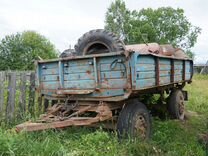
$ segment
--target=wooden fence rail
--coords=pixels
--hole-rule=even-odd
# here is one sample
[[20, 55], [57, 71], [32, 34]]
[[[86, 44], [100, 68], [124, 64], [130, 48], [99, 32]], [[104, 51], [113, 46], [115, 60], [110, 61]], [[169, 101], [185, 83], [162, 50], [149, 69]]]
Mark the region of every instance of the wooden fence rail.
[[35, 73], [32, 71], [22, 71], [24, 72], [16, 71], [0, 71], [0, 120], [5, 119], [8, 121], [10, 121], [14, 119], [21, 118], [27, 113], [34, 114], [35, 106], [35, 99], [36, 101], [35, 94]]

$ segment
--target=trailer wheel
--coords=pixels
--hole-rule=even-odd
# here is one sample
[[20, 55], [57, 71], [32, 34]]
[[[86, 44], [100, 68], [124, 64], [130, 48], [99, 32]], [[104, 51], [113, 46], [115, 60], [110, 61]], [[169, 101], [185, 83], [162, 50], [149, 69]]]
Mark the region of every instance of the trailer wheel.
[[183, 120], [185, 115], [185, 106], [184, 97], [182, 91], [179, 89], [175, 90], [173, 90], [170, 95], [168, 99], [168, 110], [172, 118], [177, 119]]
[[139, 102], [136, 100], [131, 100], [132, 103], [128, 103], [126, 107], [124, 107], [119, 117], [117, 125], [118, 137], [121, 138], [127, 138], [128, 136], [133, 139], [138, 139], [138, 138], [142, 140], [149, 139], [151, 135], [151, 122], [150, 115], [145, 105], [140, 102]]
[[125, 47], [124, 43], [113, 33], [103, 29], [95, 29], [97, 30], [92, 30], [86, 33], [80, 38], [79, 38], [77, 43], [75, 46], [75, 50], [77, 55], [85, 55], [94, 54], [107, 53], [111, 52], [124, 51]]

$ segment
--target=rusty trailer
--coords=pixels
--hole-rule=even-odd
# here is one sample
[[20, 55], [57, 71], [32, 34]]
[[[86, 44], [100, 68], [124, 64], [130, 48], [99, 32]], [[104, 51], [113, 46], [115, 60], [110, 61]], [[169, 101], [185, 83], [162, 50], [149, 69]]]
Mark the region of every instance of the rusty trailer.
[[[43, 98], [50, 100], [55, 100], [58, 102], [49, 108], [46, 113], [39, 118], [36, 122], [27, 122], [16, 126], [17, 131], [34, 131], [52, 128], [62, 128], [70, 126], [97, 126], [101, 124], [105, 127], [116, 128], [119, 136], [140, 136], [147, 139], [150, 136], [151, 124], [149, 112], [151, 111], [141, 98], [156, 94], [162, 95], [160, 99], [166, 107], [170, 115], [174, 118], [179, 119], [183, 119], [185, 106], [184, 102], [187, 98], [187, 92], [182, 89], [186, 83], [190, 83], [193, 75], [193, 60], [186, 58], [185, 59], [168, 56], [157, 55], [149, 53], [142, 53], [139, 51], [126, 51], [124, 52], [118, 52], [80, 56], [73, 56], [51, 60], [43, 60], [37, 61], [36, 76], [36, 88]], [[165, 93], [169, 95], [166, 99]]]

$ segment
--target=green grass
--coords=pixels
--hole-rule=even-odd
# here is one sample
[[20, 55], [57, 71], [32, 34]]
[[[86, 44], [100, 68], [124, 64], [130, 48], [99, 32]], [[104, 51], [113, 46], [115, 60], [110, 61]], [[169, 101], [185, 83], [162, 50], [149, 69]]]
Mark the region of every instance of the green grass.
[[180, 121], [167, 119], [162, 121], [156, 118], [153, 119], [153, 134], [152, 139], [148, 142], [132, 142], [129, 140], [118, 142], [116, 134], [111, 131], [106, 131], [101, 129], [79, 128], [72, 127], [65, 130], [52, 130], [40, 132], [26, 133], [25, 132], [17, 134], [11, 129], [5, 128], [3, 125], [0, 131], [0, 155], [38, 155], [42, 156], [49, 155], [61, 155], [78, 156], [87, 155], [98, 156], [102, 155], [111, 156], [117, 155], [121, 156], [142, 155], [160, 155], [181, 156], [179, 155], [188, 156], [205, 155], [205, 147], [198, 142], [198, 135], [201, 133], [206, 131], [208, 127], [208, 88], [208, 76], [202, 76], [196, 75], [193, 80], [193, 84], [187, 85], [185, 89], [189, 91], [189, 101], [187, 104], [187, 109], [191, 111], [197, 112], [198, 115], [192, 117], [188, 120], [182, 122]]

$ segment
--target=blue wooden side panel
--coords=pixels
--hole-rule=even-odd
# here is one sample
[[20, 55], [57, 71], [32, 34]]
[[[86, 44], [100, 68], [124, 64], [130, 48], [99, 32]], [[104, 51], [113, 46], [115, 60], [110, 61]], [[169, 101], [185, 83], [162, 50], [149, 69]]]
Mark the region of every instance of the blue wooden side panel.
[[171, 60], [167, 58], [159, 58], [159, 85], [163, 85], [168, 84], [171, 82], [170, 78], [171, 78], [170, 74], [171, 76]]
[[[159, 57], [151, 55], [141, 55], [135, 52], [130, 55], [130, 60], [123, 55], [96, 57], [81, 58], [68, 60], [60, 60], [48, 62], [43, 62], [38, 64], [38, 84], [40, 88], [46, 94], [51, 95], [55, 93], [57, 89], [92, 89], [95, 91], [93, 93], [85, 95], [79, 95], [85, 97], [104, 97], [124, 95], [127, 90], [132, 87], [132, 90], [137, 90], [151, 88], [171, 84], [174, 77], [174, 83], [181, 82], [185, 77], [185, 80], [190, 80], [192, 75], [193, 66], [192, 61], [188, 60], [182, 60], [170, 58]], [[174, 75], [172, 78], [171, 72], [172, 64], [174, 64]], [[159, 72], [156, 73], [157, 68]], [[185, 73], [185, 76], [182, 74]]]
[[95, 84], [95, 79], [93, 63], [93, 58], [90, 58], [86, 59], [72, 60], [63, 62], [64, 70], [63, 68], [64, 81], [64, 85], [63, 85], [65, 89], [92, 89], [96, 87]]
[[185, 65], [186, 71], [185, 70], [186, 75], [185, 78], [186, 80], [190, 80], [191, 78], [192, 67], [191, 69], [192, 65], [191, 61], [185, 61]]
[[148, 88], [149, 87], [154, 86], [156, 82], [155, 79], [155, 60], [153, 56], [139, 55], [138, 54], [135, 64], [135, 74], [134, 74], [136, 82], [136, 89]]
[[98, 70], [99, 84], [100, 88], [105, 89], [121, 89], [126, 88], [127, 78], [127, 70], [128, 70], [125, 63], [126, 63], [125, 58], [124, 56], [115, 56], [111, 57], [106, 57], [98, 58]]
[[160, 86], [167, 85], [172, 83], [171, 81], [171, 62], [173, 59], [174, 67], [174, 81], [173, 83], [175, 83], [183, 81], [183, 77], [184, 67], [185, 65], [185, 80], [189, 80], [191, 79], [192, 69], [192, 61], [188, 60], [181, 60], [169, 58], [163, 58], [158, 57], [158, 64], [159, 62], [158, 69], [158, 75], [159, 81], [157, 86], [157, 84], [156, 61], [157, 57], [150, 55], [133, 55], [137, 58], [136, 59], [134, 66], [130, 65], [135, 68], [135, 72], [133, 69], [132, 76], [135, 78], [132, 78], [132, 86], [134, 86], [134, 82], [136, 82], [136, 87], [132, 89], [140, 90], [138, 89], [143, 89]]
[[177, 82], [182, 81], [183, 69], [183, 60], [174, 60], [174, 82]]
[[51, 89], [56, 89], [60, 87], [59, 78], [59, 71], [58, 62], [49, 62], [51, 63], [46, 63], [40, 64], [38, 68], [39, 68], [39, 81], [41, 88], [50, 90]]

